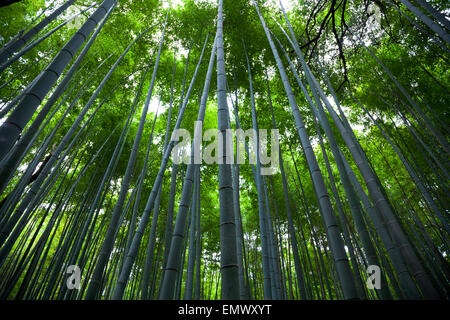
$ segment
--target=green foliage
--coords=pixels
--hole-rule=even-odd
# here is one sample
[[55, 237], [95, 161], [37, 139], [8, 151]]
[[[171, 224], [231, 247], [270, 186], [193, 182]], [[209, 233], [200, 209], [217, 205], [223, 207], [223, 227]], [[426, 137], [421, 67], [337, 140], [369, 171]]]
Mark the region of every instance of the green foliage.
[[[100, 155], [89, 167], [65, 205], [61, 221], [54, 230], [48, 254], [42, 257], [43, 272], [36, 278], [38, 283], [48, 281], [44, 273], [50, 269], [66, 230], [80, 230], [98, 184], [108, 165], [132, 105], [134, 96], [146, 67], [150, 65], [131, 128], [96, 220], [89, 229], [93, 231], [92, 243], [81, 246], [86, 252], [85, 270], [90, 272], [94, 267], [125, 170], [147, 91], [165, 16], [169, 10], [168, 25], [153, 95], [128, 197], [137, 186], [139, 173], [143, 166], [154, 115], [159, 102], [154, 141], [150, 149], [150, 163], [145, 176], [137, 214], [141, 216], [161, 162], [171, 92], [172, 68], [175, 57], [174, 93], [170, 129], [174, 128], [180, 104], [184, 71], [188, 59], [185, 94], [199, 58], [205, 38], [210, 35], [205, 52], [210, 53], [216, 29], [217, 7], [215, 1], [186, 0], [165, 10], [165, 1], [135, 0], [119, 2], [67, 89], [58, 102], [66, 99], [31, 147], [0, 199], [5, 199], [14, 189], [23, 173], [84, 84], [88, 83], [87, 88], [62, 123], [45, 154], [50, 154], [61, 140], [121, 52], [142, 32], [150, 26], [157, 25], [138, 41], [117, 68], [95, 102], [95, 106], [107, 98], [93, 119], [86, 137], [74, 160], [77, 166], [65, 163], [62, 170], [70, 172], [64, 179], [60, 176], [48, 192], [20, 237], [25, 241], [15, 244], [7, 264], [0, 271], [10, 279], [18, 250], [35, 247], [28, 233], [38, 232], [37, 239], [42, 236], [35, 222], [44, 218], [43, 226], [48, 225], [50, 218], [45, 216], [45, 209], [52, 196], [61, 194], [73, 185], [84, 167], [109, 137]], [[327, 17], [330, 8], [326, 4], [312, 20], [313, 1], [298, 1], [288, 14], [308, 63], [331, 100], [319, 63], [323, 66], [331, 81], [345, 114], [398, 216], [414, 243], [428, 243], [416, 246], [424, 257], [434, 252], [427, 238], [448, 261], [446, 231], [431, 218], [429, 207], [401, 160], [367, 114], [344, 89], [349, 90], [380, 123], [403, 152], [444, 212], [448, 212], [448, 176], [439, 165], [439, 161], [448, 170], [448, 156], [380, 66], [349, 32], [345, 33], [342, 47], [346, 62], [345, 71], [331, 25], [326, 26], [316, 42], [308, 45], [307, 40], [320, 31], [320, 22]], [[243, 43], [246, 47], [251, 65], [259, 128], [272, 129], [267, 90], [269, 84], [278, 128], [281, 136], [280, 145], [287, 173], [297, 238], [306, 240], [300, 255], [314, 299], [319, 298], [314, 289], [326, 290], [319, 271], [332, 282], [333, 296], [339, 298], [339, 284], [333, 280], [335, 269], [329, 252], [329, 245], [308, 166], [301, 148], [291, 111], [265, 34], [251, 0], [224, 1], [224, 47], [229, 95], [234, 101], [236, 92], [240, 124], [244, 130], [252, 127], [250, 97]], [[352, 0], [335, 12], [336, 17], [344, 17], [349, 29], [356, 32], [406, 89], [437, 129], [448, 139], [450, 93], [449, 51], [445, 52], [435, 41], [404, 18], [393, 7], [382, 2], [380, 22], [369, 26], [363, 0]], [[218, 167], [203, 165], [201, 169], [201, 210], [203, 291], [205, 298], [210, 288], [214, 299], [220, 254]], [[41, 43], [0, 74], [0, 86], [13, 79], [0, 89], [0, 111], [43, 70], [77, 30], [66, 26]], [[240, 205], [245, 242], [253, 285], [262, 286], [260, 227], [258, 217], [258, 195], [252, 169], [248, 162], [240, 166]], [[46, 14], [53, 11], [57, 2], [25, 0], [0, 9], [0, 44], [4, 45], [23, 29], [35, 24], [34, 18], [46, 9]], [[305, 77], [293, 49], [277, 24], [287, 27], [276, 2], [258, 1], [269, 28], [280, 41], [298, 69], [300, 76]], [[288, 76], [324, 177], [326, 170], [310, 108], [290, 69]], [[128, 234], [133, 204], [123, 216], [105, 282], [109, 288], [116, 280]], [[209, 60], [204, 58], [181, 125], [192, 135]], [[169, 200], [171, 161], [164, 177], [156, 248], [162, 246]], [[281, 178], [278, 172], [273, 177], [275, 188], [269, 187], [271, 207], [276, 202], [282, 231], [288, 228]], [[135, 297], [145, 259], [149, 225], [127, 288], [126, 297]], [[213, 77], [202, 131], [217, 127], [217, 80]], [[40, 36], [94, 2], [86, 0], [77, 2], [43, 31]], [[337, 127], [329, 117], [334, 137], [362, 183], [363, 181]], [[329, 144], [324, 142], [346, 213], [350, 211]], [[177, 212], [185, 170], [178, 174], [174, 213]], [[25, 275], [21, 274], [6, 298], [15, 298]], [[430, 1], [432, 5], [444, 12], [449, 10], [448, 1]], [[282, 234], [286, 260], [292, 260], [292, 253], [287, 251], [288, 236]], [[316, 251], [324, 256], [326, 270], [322, 270]], [[426, 236], [413, 217], [418, 218], [427, 230]], [[429, 31], [416, 17], [401, 7], [403, 11]], [[78, 209], [81, 223], [70, 219]], [[341, 32], [345, 26], [340, 18], [335, 26]], [[83, 15], [83, 22], [95, 9], [91, 9]], [[161, 276], [158, 272], [155, 283], [158, 287]], [[233, 113], [231, 127], [236, 127]], [[96, 68], [106, 60], [105, 64], [96, 72]], [[306, 255], [311, 257], [312, 271]], [[412, 131], [424, 142], [419, 143]], [[305, 193], [303, 198], [298, 177]], [[372, 233], [373, 225], [366, 222]], [[155, 252], [155, 266], [159, 255]], [[229, 99], [230, 115], [233, 110]], [[312, 273], [317, 277], [313, 284]]]

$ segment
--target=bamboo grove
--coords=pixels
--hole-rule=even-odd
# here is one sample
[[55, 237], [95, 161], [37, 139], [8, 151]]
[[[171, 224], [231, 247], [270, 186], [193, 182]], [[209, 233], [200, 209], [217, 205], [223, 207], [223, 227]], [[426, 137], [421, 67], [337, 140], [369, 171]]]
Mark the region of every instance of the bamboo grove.
[[[0, 299], [115, 299], [164, 299], [319, 300], [364, 299], [372, 300], [448, 299], [450, 292], [449, 239], [450, 182], [449, 175], [450, 35], [449, 5], [447, 1], [401, 0], [206, 1], [98, 0], [24, 0], [1, 6], [0, 100]], [[254, 139], [231, 140], [231, 153], [226, 143], [229, 130], [251, 130]], [[194, 138], [182, 147], [175, 137], [181, 129]], [[217, 163], [194, 162], [195, 157], [210, 151]], [[203, 130], [216, 129], [217, 135], [209, 138], [194, 128], [200, 122]], [[272, 172], [268, 173], [264, 153], [274, 155]], [[236, 161], [241, 151], [247, 161]], [[173, 161], [184, 155], [189, 161]], [[274, 132], [279, 132], [278, 142], [273, 139]]]

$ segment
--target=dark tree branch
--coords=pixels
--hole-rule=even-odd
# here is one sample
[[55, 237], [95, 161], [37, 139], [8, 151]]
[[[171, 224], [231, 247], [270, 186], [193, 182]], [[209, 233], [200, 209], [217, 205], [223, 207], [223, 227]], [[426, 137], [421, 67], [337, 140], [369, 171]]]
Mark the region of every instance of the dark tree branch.
[[17, 2], [19, 2], [22, 0], [0, 0], [0, 7], [5, 7]]
[[[27, 183], [27, 185], [29, 185], [34, 182], [42, 171], [45, 166], [50, 159], [52, 155], [52, 153], [49, 153], [43, 161], [36, 172], [33, 173], [30, 179]], [[1, 209], [8, 199], [10, 197], [11, 193], [8, 193], [0, 202], [0, 207]]]

